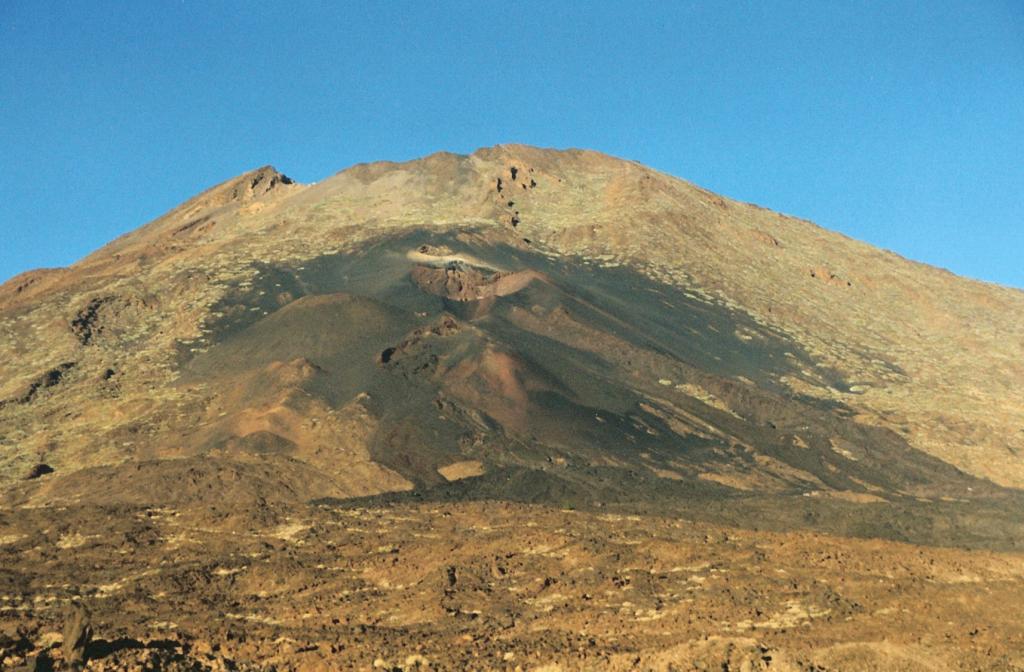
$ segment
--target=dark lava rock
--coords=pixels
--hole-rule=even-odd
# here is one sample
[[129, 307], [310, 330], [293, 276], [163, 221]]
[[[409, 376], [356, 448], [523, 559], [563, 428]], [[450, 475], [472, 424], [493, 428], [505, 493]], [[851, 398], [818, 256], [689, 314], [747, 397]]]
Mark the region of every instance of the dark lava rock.
[[64, 658], [69, 668], [74, 670], [84, 668], [86, 650], [92, 638], [91, 614], [87, 608], [80, 603], [75, 603], [69, 608], [63, 631], [63, 643], [62, 647]]
[[30, 480], [40, 478], [40, 477], [54, 472], [53, 468], [47, 464], [43, 463], [38, 463], [31, 468], [26, 476], [26, 480]]

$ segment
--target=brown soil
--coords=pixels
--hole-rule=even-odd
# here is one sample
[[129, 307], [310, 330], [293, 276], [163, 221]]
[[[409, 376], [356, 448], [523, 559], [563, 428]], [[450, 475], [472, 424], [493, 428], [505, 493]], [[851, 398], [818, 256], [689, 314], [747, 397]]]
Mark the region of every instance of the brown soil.
[[499, 503], [359, 508], [266, 509], [262, 517], [243, 520], [191, 511], [181, 499], [176, 505], [156, 508], [74, 506], [64, 509], [0, 510], [0, 624], [0, 659], [8, 670], [41, 653], [58, 661], [67, 600], [80, 599], [92, 610], [89, 670], [175, 669], [332, 670], [340, 669], [633, 670], [714, 669], [791, 670], [870, 670], [1022, 669], [1024, 641], [1019, 625], [1024, 614], [1024, 555], [920, 547], [874, 540], [854, 540], [809, 533], [768, 533], [650, 517], [586, 513]]

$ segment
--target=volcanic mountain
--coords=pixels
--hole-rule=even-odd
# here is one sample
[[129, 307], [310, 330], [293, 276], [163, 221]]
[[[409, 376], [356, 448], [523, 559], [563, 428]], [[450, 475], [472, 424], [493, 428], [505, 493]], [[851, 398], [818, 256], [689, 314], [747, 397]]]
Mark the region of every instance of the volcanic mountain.
[[[1024, 292], [957, 277], [825, 230], [809, 222], [723, 198], [679, 179], [591, 151], [555, 151], [507, 144], [465, 156], [441, 153], [403, 164], [386, 162], [354, 166], [316, 184], [302, 185], [266, 166], [217, 186], [69, 267], [25, 273], [0, 286], [0, 553], [37, 553], [36, 564], [16, 570], [4, 560], [7, 588], [28, 600], [44, 592], [57, 604], [73, 595], [118, 606], [138, 617], [128, 625], [109, 611], [107, 625], [137, 639], [168, 579], [140, 579], [134, 597], [125, 596], [128, 567], [156, 573], [193, 570], [198, 557], [179, 553], [179, 569], [154, 570], [155, 560], [127, 563], [119, 576], [100, 576], [53, 548], [91, 548], [87, 540], [121, 536], [120, 554], [139, 555], [141, 546], [168, 544], [168, 529], [219, 531], [205, 585], [254, 572], [238, 564], [224, 534], [292, 540], [298, 531], [401, 510], [423, 518], [401, 541], [449, 515], [507, 519], [510, 526], [564, 515], [683, 521], [717, 530], [756, 530], [806, 543], [807, 536], [831, 535], [832, 543], [869, 544], [851, 538], [1000, 552], [1017, 588], [1024, 572], [1016, 552], [1024, 545]], [[513, 571], [492, 558], [482, 576], [454, 564], [438, 569], [424, 559], [400, 582], [421, 587], [439, 572], [443, 612], [500, 628], [527, 618], [521, 604], [509, 624], [494, 626], [492, 585]], [[632, 651], [646, 651], [651, 670], [680, 660], [747, 660], [745, 639], [665, 655], [666, 643], [606, 645], [605, 669], [631, 669]], [[807, 660], [853, 661], [854, 666], [903, 661], [904, 651], [865, 650], [846, 659], [820, 642], [784, 643]], [[180, 601], [176, 628], [252, 607], [251, 602], [222, 588], [220, 614]], [[531, 646], [560, 665], [599, 669], [562, 656], [576, 644], [526, 643], [492, 667], [514, 669]], [[371, 647], [402, 649], [411, 624], [429, 621], [406, 614]], [[366, 646], [314, 646], [330, 669], [331, 655], [375, 658]], [[475, 584], [477, 609], [456, 599], [460, 585]], [[269, 574], [319, 574], [300, 560]], [[260, 624], [279, 636], [294, 614]], [[9, 647], [38, 647], [31, 635], [11, 635]], [[346, 616], [346, 625], [385, 627], [368, 617]], [[40, 629], [58, 616], [34, 606]], [[255, 661], [268, 649], [235, 650]], [[268, 563], [292, 553], [264, 549]], [[756, 646], [751, 664], [770, 665]]]

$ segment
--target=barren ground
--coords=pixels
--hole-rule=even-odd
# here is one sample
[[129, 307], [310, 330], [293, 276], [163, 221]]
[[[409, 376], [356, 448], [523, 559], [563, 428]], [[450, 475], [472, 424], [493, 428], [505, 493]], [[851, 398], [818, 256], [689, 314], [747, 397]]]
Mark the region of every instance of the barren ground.
[[93, 612], [95, 636], [88, 669], [283, 669], [683, 670], [687, 669], [844, 670], [1024, 669], [1024, 555], [927, 547], [808, 533], [768, 533], [661, 518], [592, 513], [499, 503], [361, 508], [315, 507], [303, 512], [266, 511], [264, 525], [255, 519], [205, 517], [166, 509], [38, 509], [0, 512], [0, 619], [4, 670], [42, 652], [58, 660], [64, 603], [79, 595]]
[[93, 639], [85, 650], [88, 670], [404, 670], [1024, 670], [1024, 292], [956, 277], [784, 215], [728, 199], [634, 163], [580, 150], [557, 151], [510, 145], [411, 161], [354, 166], [315, 184], [299, 185], [267, 166], [212, 188], [69, 267], [27, 272], [0, 285], [0, 670], [65, 668], [64, 629], [73, 602], [89, 608]]

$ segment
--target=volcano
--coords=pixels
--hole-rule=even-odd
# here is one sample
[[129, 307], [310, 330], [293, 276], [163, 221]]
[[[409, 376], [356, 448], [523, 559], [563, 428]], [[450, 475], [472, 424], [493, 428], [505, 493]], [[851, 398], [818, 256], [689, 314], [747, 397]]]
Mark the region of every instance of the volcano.
[[924, 669], [1024, 665], [1018, 614], [1001, 611], [1008, 592], [1024, 605], [1024, 292], [957, 277], [793, 218], [722, 197], [671, 176], [596, 152], [503, 145], [465, 156], [440, 153], [413, 162], [363, 164], [305, 186], [266, 166], [217, 186], [67, 268], [28, 272], [0, 287], [0, 610], [0, 654], [14, 663], [62, 656], [47, 646], [68, 602], [88, 604], [97, 636], [83, 654], [104, 669], [131, 669], [149, 659], [168, 669], [683, 669], [687, 663], [732, 669]]

